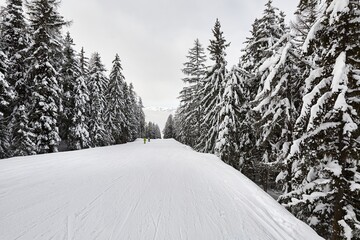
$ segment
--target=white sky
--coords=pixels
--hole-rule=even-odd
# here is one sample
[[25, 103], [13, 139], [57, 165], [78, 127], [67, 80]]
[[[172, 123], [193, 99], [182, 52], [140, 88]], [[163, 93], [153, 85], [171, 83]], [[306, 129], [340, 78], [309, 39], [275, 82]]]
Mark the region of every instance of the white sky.
[[[72, 20], [73, 22], [69, 29], [78, 50], [83, 46], [88, 56], [95, 51], [99, 52], [107, 69], [111, 70], [111, 63], [116, 53], [120, 54], [125, 76], [128, 82], [133, 82], [136, 92], [142, 97], [145, 106], [176, 107], [178, 103], [177, 96], [183, 85], [181, 80], [183, 76], [181, 70], [185, 61], [188, 49], [193, 47], [193, 42], [197, 37], [206, 49], [212, 36], [211, 30], [217, 17], [220, 20], [225, 37], [231, 44], [227, 51], [228, 55], [227, 59], [230, 65], [237, 63], [243, 43], [248, 35], [254, 19], [260, 17], [264, 9], [264, 5], [268, 0], [132, 0], [62, 0], [60, 12], [67, 20]], [[299, 0], [274, 0], [273, 5], [284, 11], [291, 18]], [[5, 0], [0, 0], [0, 5], [4, 6]]]

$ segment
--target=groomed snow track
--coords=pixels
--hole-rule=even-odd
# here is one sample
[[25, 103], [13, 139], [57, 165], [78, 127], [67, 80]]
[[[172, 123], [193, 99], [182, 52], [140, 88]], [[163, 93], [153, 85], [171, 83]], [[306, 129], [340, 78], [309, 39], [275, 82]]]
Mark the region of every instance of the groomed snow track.
[[71, 152], [15, 158], [0, 160], [0, 239], [5, 240], [62, 239], [90, 240], [94, 239], [133, 240], [149, 239], [174, 240], [213, 240], [228, 239], [247, 240], [282, 240], [312, 240], [321, 239], [312, 229], [294, 217], [268, 195], [240, 173], [225, 164], [213, 155], [197, 153], [191, 149], [173, 140], [153, 140], [145, 145], [139, 140], [129, 144]]

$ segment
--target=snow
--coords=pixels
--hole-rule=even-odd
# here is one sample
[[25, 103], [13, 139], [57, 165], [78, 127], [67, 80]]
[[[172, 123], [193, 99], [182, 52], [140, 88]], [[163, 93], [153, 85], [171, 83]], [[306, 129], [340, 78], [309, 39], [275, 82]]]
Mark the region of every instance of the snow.
[[358, 183], [352, 182], [350, 187], [351, 191], [353, 191], [360, 190], [360, 184]]
[[342, 168], [339, 164], [337, 160], [333, 161], [329, 161], [326, 165], [325, 168], [325, 170], [327, 170], [333, 173], [333, 175], [337, 176], [338, 177], [340, 176], [342, 172]]
[[[322, 79], [317, 85], [313, 87], [312, 91], [307, 94], [303, 97], [303, 104], [302, 108], [301, 113], [296, 122], [296, 124], [299, 124], [303, 118], [305, 118], [308, 114], [311, 109], [311, 106], [313, 101], [317, 96], [321, 94], [322, 89], [326, 87], [330, 82], [330, 79], [326, 78], [324, 79]], [[319, 103], [319, 100], [317, 106], [321, 106], [319, 105], [323, 103], [320, 101]], [[313, 108], [313, 114], [315, 114], [315, 108]], [[311, 125], [306, 129], [309, 129], [313, 126]], [[325, 100], [324, 98], [321, 99]]]
[[332, 85], [331, 86], [332, 92], [337, 92], [347, 87], [348, 78], [347, 80], [348, 69], [346, 63], [346, 52], [341, 52], [343, 53], [340, 53], [336, 60], [336, 64], [335, 62], [333, 73], [334, 77], [332, 81]]
[[280, 181], [284, 180], [288, 175], [288, 171], [281, 171], [276, 178], [275, 182], [278, 183]]
[[273, 80], [281, 66], [285, 64], [287, 58], [288, 52], [291, 46], [291, 42], [288, 42], [284, 47], [280, 49], [278, 53], [272, 56], [270, 59], [266, 60], [262, 66], [260, 66], [259, 71], [262, 72], [268, 69], [270, 71], [264, 82], [264, 87], [262, 91], [256, 96], [256, 100], [257, 98], [258, 100], [263, 93], [271, 90], [271, 84]]
[[314, 39], [316, 34], [321, 28], [321, 24], [323, 20], [323, 18], [320, 18], [316, 20], [316, 21], [313, 25], [309, 31], [307, 36], [302, 47], [302, 51], [305, 53], [307, 53], [309, 47], [310, 41]]
[[317, 128], [307, 133], [301, 137], [295, 140], [292, 145], [290, 149], [290, 154], [289, 152], [288, 158], [295, 156], [295, 154], [299, 153], [300, 151], [300, 145], [309, 138], [316, 135], [322, 131], [324, 131], [331, 128], [335, 128], [339, 126], [341, 124], [337, 122], [329, 122], [327, 123], [323, 123]]
[[306, 181], [307, 180], [309, 182], [311, 182], [316, 179], [317, 175], [316, 169], [313, 167], [311, 167], [307, 175]]
[[323, 72], [323, 68], [317, 68], [314, 70], [312, 70], [309, 76], [305, 81], [305, 92], [308, 93], [312, 88], [313, 81], [317, 78], [321, 76]]
[[343, 220], [340, 220], [338, 223], [343, 227], [344, 233], [345, 236], [347, 240], [351, 240], [353, 236], [352, 234], [352, 230], [348, 224]]
[[334, 22], [334, 21], [338, 20], [338, 13], [342, 13], [350, 11], [349, 10], [348, 4], [349, 6], [349, 0], [333, 0], [326, 11], [327, 13], [331, 12], [329, 22], [331, 26]]
[[239, 172], [224, 163], [214, 155], [197, 153], [190, 148], [172, 140], [153, 140], [146, 145], [139, 141], [123, 145], [54, 154], [13, 158], [0, 161], [0, 239], [88, 239], [246, 239], [273, 240], [290, 239], [321, 239], [311, 228], [294, 217], [267, 194]]

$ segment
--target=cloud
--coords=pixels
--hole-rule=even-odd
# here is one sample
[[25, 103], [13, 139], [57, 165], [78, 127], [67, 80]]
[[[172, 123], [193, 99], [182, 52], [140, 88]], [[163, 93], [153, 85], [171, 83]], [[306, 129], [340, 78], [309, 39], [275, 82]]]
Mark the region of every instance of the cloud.
[[[225, 37], [231, 44], [227, 51], [229, 64], [237, 63], [243, 43], [248, 35], [254, 19], [261, 16], [266, 0], [241, 1], [237, 0], [150, 0], [62, 0], [60, 11], [67, 20], [74, 20], [72, 25], [69, 29], [79, 50], [83, 46], [88, 56], [95, 51], [99, 52], [107, 69], [111, 70], [111, 63], [116, 53], [120, 55], [127, 81], [133, 82], [136, 91], [143, 99], [144, 105], [149, 106], [176, 107], [178, 103], [177, 96], [183, 85], [181, 80], [183, 76], [181, 72], [189, 48], [193, 47], [193, 42], [197, 37], [206, 49], [212, 36], [211, 30], [217, 17], [220, 20]], [[281, 0], [274, 0], [274, 5], [290, 15], [295, 11], [297, 1]], [[5, 0], [0, 0], [0, 5], [4, 5]]]

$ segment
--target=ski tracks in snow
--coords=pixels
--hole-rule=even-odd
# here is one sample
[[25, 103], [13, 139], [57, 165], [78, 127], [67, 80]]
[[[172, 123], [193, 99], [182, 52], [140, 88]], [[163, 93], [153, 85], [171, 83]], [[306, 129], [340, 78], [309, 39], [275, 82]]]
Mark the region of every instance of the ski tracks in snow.
[[213, 155], [197, 153], [173, 140], [153, 140], [147, 144], [137, 141], [131, 144], [64, 153], [14, 158], [0, 161], [0, 239], [13, 240], [45, 239], [64, 240], [116, 240], [120, 239], [149, 240], [221, 239], [262, 240], [321, 239], [306, 225], [295, 218], [248, 179], [232, 168], [226, 165]]

